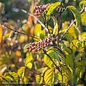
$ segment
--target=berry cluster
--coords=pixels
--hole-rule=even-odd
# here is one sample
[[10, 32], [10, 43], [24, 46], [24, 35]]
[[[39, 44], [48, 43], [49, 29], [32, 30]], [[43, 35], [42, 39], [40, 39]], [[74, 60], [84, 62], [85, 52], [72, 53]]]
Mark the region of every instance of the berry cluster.
[[28, 48], [29, 52], [33, 52], [36, 53], [40, 50], [50, 45], [50, 43], [54, 41], [56, 39], [52, 38], [45, 38], [44, 40], [37, 42], [35, 42], [31, 43], [29, 47]]
[[39, 16], [40, 14], [44, 12], [44, 11], [49, 5], [50, 4], [47, 4], [43, 5], [35, 6], [35, 16]]

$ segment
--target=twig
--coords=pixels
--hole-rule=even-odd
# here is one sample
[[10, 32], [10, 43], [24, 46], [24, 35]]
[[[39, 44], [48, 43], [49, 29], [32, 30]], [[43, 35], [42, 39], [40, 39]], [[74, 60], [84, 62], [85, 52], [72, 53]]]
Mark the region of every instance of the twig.
[[[63, 34], [60, 39], [60, 42], [61, 40], [70, 28], [74, 23], [76, 20], [73, 20], [69, 26]], [[83, 12], [84, 8], [85, 7], [83, 7], [80, 12], [81, 14]]]
[[39, 22], [48, 33], [48, 28], [36, 17], [30, 13], [23, 9], [21, 9], [21, 11], [31, 16]]
[[74, 23], [76, 20], [73, 20], [69, 26], [66, 30], [62, 35], [60, 39], [60, 42], [61, 40], [70, 28]]
[[49, 54], [47, 54], [47, 52], [43, 49], [45, 55], [47, 55], [50, 59], [53, 63], [55, 65], [56, 69], [58, 69], [59, 72], [61, 72], [59, 68], [56, 64], [52, 59]]
[[34, 38], [39, 39], [37, 37], [29, 35], [29, 34], [22, 32], [20, 32], [16, 30], [11, 28], [4, 24], [2, 24], [4, 27], [9, 29], [13, 31], [24, 35], [33, 37]]

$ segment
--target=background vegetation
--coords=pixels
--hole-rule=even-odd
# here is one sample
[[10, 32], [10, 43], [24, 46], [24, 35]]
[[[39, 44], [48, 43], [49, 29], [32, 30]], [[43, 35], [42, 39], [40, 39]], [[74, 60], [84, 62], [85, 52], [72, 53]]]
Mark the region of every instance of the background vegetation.
[[[86, 84], [86, 31], [86, 0], [0, 0], [0, 85], [9, 86], [19, 86], [20, 84], [23, 86], [85, 86]], [[44, 6], [46, 8], [41, 8]]]

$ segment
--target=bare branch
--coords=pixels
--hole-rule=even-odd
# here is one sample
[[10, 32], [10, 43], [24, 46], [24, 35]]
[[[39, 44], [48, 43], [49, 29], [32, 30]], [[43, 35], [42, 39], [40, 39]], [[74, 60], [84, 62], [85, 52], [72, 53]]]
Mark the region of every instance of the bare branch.
[[48, 33], [48, 28], [36, 17], [30, 13], [23, 9], [21, 9], [21, 11], [31, 16], [39, 22]]
[[54, 61], [52, 59], [49, 54], [47, 54], [47, 52], [43, 49], [45, 55], [47, 55], [50, 59], [53, 63], [55, 65], [56, 69], [58, 69], [59, 72], [61, 72], [61, 71]]
[[9, 29], [13, 31], [24, 35], [33, 37], [34, 38], [39, 39], [36, 37], [23, 32], [19, 32], [19, 31], [11, 28], [4, 24], [2, 24], [3, 26], [4, 27]]
[[69, 26], [66, 30], [62, 35], [60, 39], [61, 40], [68, 31], [72, 25], [73, 25], [76, 20], [73, 20]]

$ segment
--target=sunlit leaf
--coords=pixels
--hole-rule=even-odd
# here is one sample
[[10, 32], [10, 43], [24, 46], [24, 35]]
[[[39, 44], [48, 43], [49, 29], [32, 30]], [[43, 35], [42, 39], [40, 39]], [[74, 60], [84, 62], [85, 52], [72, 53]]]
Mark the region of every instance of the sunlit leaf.
[[16, 53], [16, 56], [20, 57], [21, 56], [21, 52], [17, 50], [15, 53]]
[[36, 83], [40, 83], [41, 79], [41, 75], [36, 75]]
[[0, 42], [1, 44], [3, 33], [3, 29], [1, 23], [0, 25]]
[[48, 69], [48, 67], [45, 67], [40, 69], [39, 70], [43, 75]]
[[72, 25], [68, 31], [75, 39], [78, 38], [78, 32], [74, 25]]
[[27, 36], [25, 35], [21, 35], [19, 39], [19, 42], [23, 42], [27, 40]]
[[44, 80], [46, 84], [51, 84], [49, 85], [53, 84], [54, 80], [54, 69], [50, 69], [46, 71], [44, 76]]
[[48, 20], [51, 14], [56, 8], [57, 7], [61, 5], [61, 2], [56, 2], [51, 4], [46, 8], [45, 12], [47, 20]]
[[22, 27], [22, 28], [27, 34], [29, 31], [29, 25], [28, 24], [24, 24]]
[[32, 68], [33, 64], [30, 62], [25, 65], [25, 66], [30, 69]]
[[79, 35], [79, 40], [83, 40], [81, 41], [86, 40], [86, 32], [84, 32]]
[[48, 25], [48, 30], [51, 35], [53, 32], [53, 28], [52, 27]]
[[80, 24], [80, 20], [81, 20], [80, 16], [81, 18], [80, 13], [74, 6], [67, 6], [67, 7], [73, 14], [75, 18], [76, 22], [76, 24], [77, 28]]
[[33, 60], [33, 56], [31, 52], [30, 52], [26, 54], [26, 59], [24, 60], [25, 66], [31, 69], [32, 67], [32, 62], [31, 61]]
[[25, 61], [24, 61], [26, 65], [31, 61], [33, 60], [33, 57], [31, 52], [30, 52], [26, 54], [26, 58]]
[[[77, 67], [75, 71], [76, 71], [74, 74], [74, 80], [73, 78], [74, 83], [80, 82], [79, 81], [79, 79], [82, 78], [83, 73], [85, 72], [85, 68], [81, 66], [79, 67]], [[81, 84], [81, 86], [82, 86], [82, 85]]]
[[63, 83], [67, 84], [69, 80], [71, 77], [71, 73], [70, 69], [66, 66], [63, 66], [62, 69], [62, 76], [59, 72], [58, 75], [58, 80], [62, 81]]
[[30, 30], [30, 34], [33, 35], [34, 33], [34, 28], [33, 26]]
[[45, 35], [45, 32], [42, 28], [41, 24], [36, 24], [35, 29], [34, 27], [34, 32], [35, 36], [40, 37], [42, 39], [44, 39]]
[[81, 20], [82, 24], [86, 26], [86, 12], [83, 12], [81, 15]]
[[25, 77], [24, 76], [25, 71], [25, 67], [23, 66], [19, 68], [17, 72], [18, 76], [21, 78]]
[[26, 43], [23, 49], [24, 49], [24, 52], [27, 52], [28, 50], [29, 45], [30, 47], [30, 43], [27, 44]]
[[10, 81], [13, 81], [15, 84], [18, 83], [18, 77], [17, 73], [13, 72], [8, 72], [3, 76], [6, 77], [8, 76]]
[[68, 27], [69, 25], [69, 21], [65, 21], [62, 26], [62, 28], [59, 33], [64, 33]]
[[24, 76], [23, 78], [23, 82], [24, 84], [28, 84], [29, 80], [28, 78]]
[[85, 4], [86, 6], [86, 0], [82, 0], [79, 4], [79, 7], [82, 9]]
[[54, 35], [58, 35], [58, 23], [55, 17], [52, 17], [52, 18], [54, 22], [54, 26], [53, 33]]
[[50, 60], [52, 59], [54, 62], [54, 59], [58, 59], [59, 61], [57, 54], [57, 53], [52, 50], [50, 50], [46, 53], [48, 54], [50, 54], [48, 55], [52, 58], [50, 59], [46, 54], [44, 57], [44, 62], [47, 66], [51, 68], [52, 67], [54, 66], [53, 62]]
[[2, 72], [0, 72], [0, 83], [1, 85], [2, 77]]
[[32, 24], [32, 17], [30, 16], [28, 16], [28, 21], [31, 26]]

